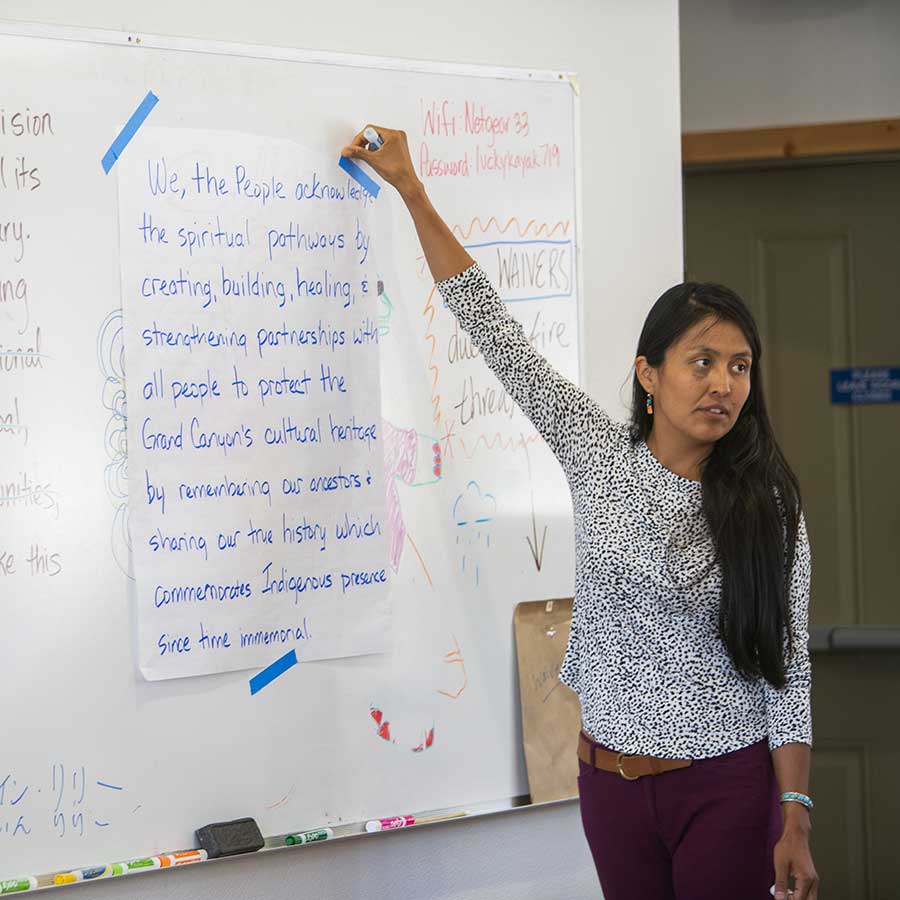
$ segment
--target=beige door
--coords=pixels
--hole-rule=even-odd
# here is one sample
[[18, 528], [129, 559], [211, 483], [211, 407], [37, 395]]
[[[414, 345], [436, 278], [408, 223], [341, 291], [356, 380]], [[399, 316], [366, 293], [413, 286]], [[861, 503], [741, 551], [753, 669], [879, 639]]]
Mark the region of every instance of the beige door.
[[[812, 623], [817, 626], [900, 624], [900, 404], [847, 407], [831, 405], [829, 369], [853, 366], [900, 366], [900, 162], [869, 162], [685, 174], [686, 279], [721, 282], [737, 290], [753, 309], [762, 331], [767, 400], [781, 445], [800, 479], [813, 553]], [[813, 657], [814, 754], [811, 791], [817, 804], [813, 820], [813, 852], [823, 883], [822, 898], [892, 900], [900, 899], [900, 649], [816, 652]]]

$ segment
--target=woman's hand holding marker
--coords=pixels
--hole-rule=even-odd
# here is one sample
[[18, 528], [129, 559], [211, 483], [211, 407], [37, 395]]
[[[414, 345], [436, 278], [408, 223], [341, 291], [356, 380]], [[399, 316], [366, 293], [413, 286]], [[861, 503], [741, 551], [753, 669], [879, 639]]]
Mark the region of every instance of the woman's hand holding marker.
[[342, 156], [366, 162], [382, 178], [394, 187], [405, 200], [416, 191], [421, 190], [422, 185], [415, 173], [408, 147], [406, 132], [391, 129], [381, 126], [368, 125], [357, 134], [350, 143], [341, 150]]
[[355, 135], [351, 143], [341, 149], [342, 157], [364, 161], [383, 179], [396, 189], [409, 210], [434, 281], [446, 279], [463, 271], [472, 265], [472, 259], [437, 213], [428, 198], [423, 184], [417, 175], [411, 158], [406, 132], [369, 124]]

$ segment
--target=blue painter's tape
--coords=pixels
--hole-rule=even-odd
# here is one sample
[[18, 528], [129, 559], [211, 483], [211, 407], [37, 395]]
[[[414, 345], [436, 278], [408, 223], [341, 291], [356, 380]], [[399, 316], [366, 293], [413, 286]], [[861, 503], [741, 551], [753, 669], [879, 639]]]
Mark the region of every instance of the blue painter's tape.
[[157, 97], [151, 90], [146, 96], [112, 143], [102, 159], [102, 167], [107, 175], [121, 155], [125, 148], [132, 139], [158, 101]]
[[267, 667], [250, 679], [250, 692], [253, 696], [274, 680], [298, 663], [298, 661], [295, 650], [291, 650], [283, 656]]
[[373, 198], [377, 198], [380, 191], [380, 186], [349, 158], [341, 157], [339, 161], [339, 167], [360, 184]]

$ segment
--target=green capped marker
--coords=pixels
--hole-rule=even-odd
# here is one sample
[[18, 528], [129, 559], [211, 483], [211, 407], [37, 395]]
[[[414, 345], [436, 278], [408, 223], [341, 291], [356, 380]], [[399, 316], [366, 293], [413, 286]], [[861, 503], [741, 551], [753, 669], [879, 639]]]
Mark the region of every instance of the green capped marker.
[[37, 888], [38, 884], [37, 878], [30, 876], [29, 877], [7, 880], [0, 880], [0, 895], [4, 895], [28, 891]]
[[303, 844], [327, 840], [334, 837], [333, 828], [323, 828], [294, 835], [288, 835], [285, 839], [285, 845]]
[[159, 868], [161, 864], [159, 858], [146, 858], [128, 861], [120, 864], [122, 866], [124, 875], [133, 872], [148, 869]]

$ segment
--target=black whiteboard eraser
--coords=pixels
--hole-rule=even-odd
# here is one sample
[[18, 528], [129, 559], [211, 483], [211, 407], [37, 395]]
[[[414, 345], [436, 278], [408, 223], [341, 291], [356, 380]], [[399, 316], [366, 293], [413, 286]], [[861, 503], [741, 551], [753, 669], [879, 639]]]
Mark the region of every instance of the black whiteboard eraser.
[[195, 833], [202, 849], [206, 851], [209, 859], [258, 851], [264, 846], [264, 839], [257, 824], [253, 818], [242, 818], [233, 821], [214, 823], [198, 828]]

